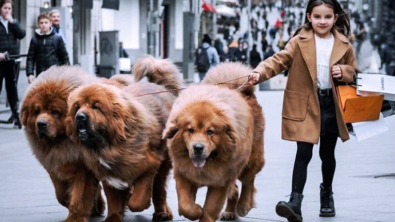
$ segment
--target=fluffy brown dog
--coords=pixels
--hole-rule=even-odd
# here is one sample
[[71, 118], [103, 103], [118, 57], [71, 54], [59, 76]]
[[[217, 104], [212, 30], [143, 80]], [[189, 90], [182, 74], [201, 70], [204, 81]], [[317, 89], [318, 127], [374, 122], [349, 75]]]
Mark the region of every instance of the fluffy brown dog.
[[162, 85], [141, 82], [133, 83], [123, 88], [117, 87], [110, 84], [96, 83], [80, 87], [71, 94], [68, 102], [70, 106], [67, 119], [68, 127], [68, 132], [74, 140], [80, 142], [85, 161], [88, 166], [103, 183], [104, 190], [107, 198], [109, 211], [105, 221], [123, 221], [125, 204], [131, 211], [139, 212], [148, 208], [152, 199], [155, 209], [153, 217], [154, 221], [172, 220], [172, 213], [166, 202], [166, 181], [171, 165], [165, 140], [161, 139], [161, 134], [164, 128], [175, 97], [172, 93], [166, 93], [147, 95], [149, 93], [182, 87], [177, 68], [167, 60], [157, 60], [149, 57], [136, 62], [133, 71], [137, 80], [147, 76], [150, 81], [161, 83]]
[[[179, 95], [174, 104], [163, 136], [168, 139], [168, 145], [174, 169], [180, 214], [191, 220], [199, 220], [203, 222], [210, 222], [218, 219], [226, 199], [228, 198], [226, 210], [221, 216], [221, 220], [233, 220], [240, 216], [245, 216], [254, 206], [254, 180], [256, 175], [262, 168], [264, 164], [263, 151], [263, 141], [264, 121], [261, 106], [257, 103], [254, 93], [254, 87], [244, 87], [241, 92], [232, 90], [242, 85], [247, 79], [234, 80], [231, 84], [225, 84], [220, 86], [214, 85], [252, 72], [252, 70], [238, 63], [223, 63], [210, 70], [204, 80], [202, 85], [190, 86]], [[205, 203], [203, 208], [195, 203], [197, 188], [207, 185], [208, 189]], [[240, 199], [236, 183], [236, 178], [242, 182], [242, 189]]]
[[78, 146], [67, 137], [66, 132], [65, 120], [67, 112], [67, 99], [70, 93], [76, 88], [93, 80], [95, 78], [86, 74], [81, 68], [75, 67], [53, 67], [40, 75], [28, 88], [22, 103], [21, 110], [21, 119], [24, 126], [26, 136], [34, 154], [38, 160], [48, 172], [55, 188], [56, 196], [60, 204], [61, 204], [69, 209], [69, 215], [65, 222], [78, 221], [87, 221], [87, 217], [91, 215], [98, 215], [102, 214], [105, 208], [105, 204], [100, 194], [101, 188], [92, 171], [88, 170], [84, 164], [82, 154], [78, 148]]

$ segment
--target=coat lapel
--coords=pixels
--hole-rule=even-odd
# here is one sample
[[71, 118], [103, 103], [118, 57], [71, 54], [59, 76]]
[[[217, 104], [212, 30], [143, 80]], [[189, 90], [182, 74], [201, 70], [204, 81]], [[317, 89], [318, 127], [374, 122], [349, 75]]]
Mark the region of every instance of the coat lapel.
[[310, 73], [313, 83], [316, 81], [317, 77], [317, 71], [316, 52], [315, 41], [313, 33], [313, 30], [310, 30], [302, 29], [300, 36], [299, 35], [300, 41], [299, 40], [298, 43], [301, 53]]
[[335, 65], [339, 60], [341, 60], [348, 49], [348, 46], [349, 40], [343, 35], [336, 30], [334, 31], [334, 35], [335, 41], [334, 39], [334, 44], [330, 60], [330, 70], [334, 64]]

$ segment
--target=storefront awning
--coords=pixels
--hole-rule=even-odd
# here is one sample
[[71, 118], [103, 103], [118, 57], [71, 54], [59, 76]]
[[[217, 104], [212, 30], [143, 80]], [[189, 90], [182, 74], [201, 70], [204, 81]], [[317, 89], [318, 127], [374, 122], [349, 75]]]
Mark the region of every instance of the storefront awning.
[[216, 13], [216, 9], [213, 7], [214, 6], [210, 4], [205, 1], [203, 1], [202, 7], [204, 11], [210, 11], [208, 12]]

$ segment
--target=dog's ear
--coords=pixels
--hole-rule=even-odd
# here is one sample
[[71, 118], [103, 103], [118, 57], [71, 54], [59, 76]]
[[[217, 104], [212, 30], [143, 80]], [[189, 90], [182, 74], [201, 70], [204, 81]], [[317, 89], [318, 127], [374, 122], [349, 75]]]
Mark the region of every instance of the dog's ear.
[[[25, 104], [23, 104], [21, 108], [20, 118], [21, 118], [22, 125], [27, 126], [28, 118], [28, 114], [29, 116], [28, 111], [29, 113], [28, 106]], [[26, 104], [26, 101], [25, 102]]]
[[168, 123], [163, 133], [163, 137], [161, 138], [166, 139], [172, 139], [177, 133], [179, 129], [178, 126], [177, 126], [173, 123]]

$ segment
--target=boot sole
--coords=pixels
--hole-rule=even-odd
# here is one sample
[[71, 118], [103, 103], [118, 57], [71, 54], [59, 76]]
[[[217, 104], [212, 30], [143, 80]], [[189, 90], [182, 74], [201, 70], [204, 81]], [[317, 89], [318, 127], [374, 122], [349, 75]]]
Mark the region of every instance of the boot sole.
[[299, 215], [295, 213], [294, 212], [292, 209], [285, 205], [278, 205], [280, 204], [276, 205], [276, 213], [280, 216], [288, 219], [289, 222], [303, 222], [303, 218]]
[[319, 216], [322, 217], [333, 217], [337, 214], [335, 213], [320, 213]]

